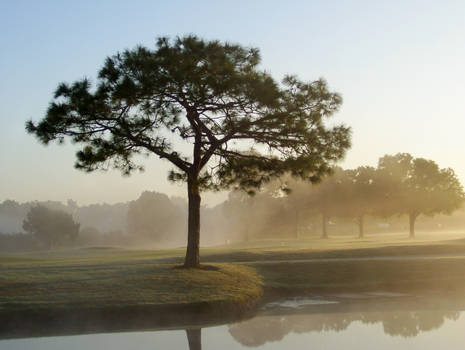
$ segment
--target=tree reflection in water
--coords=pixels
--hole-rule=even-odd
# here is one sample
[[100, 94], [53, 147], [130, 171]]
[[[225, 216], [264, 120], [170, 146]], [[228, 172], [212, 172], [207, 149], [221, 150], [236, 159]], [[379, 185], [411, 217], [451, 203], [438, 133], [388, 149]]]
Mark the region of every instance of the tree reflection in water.
[[202, 349], [201, 342], [201, 328], [193, 328], [191, 329], [186, 329], [186, 333], [189, 346], [189, 350], [200, 350]]
[[427, 310], [425, 311], [372, 312], [329, 313], [327, 314], [309, 314], [266, 316], [259, 316], [247, 321], [235, 324], [229, 326], [229, 331], [235, 340], [244, 346], [255, 347], [262, 345], [268, 342], [279, 341], [283, 339], [288, 333], [293, 332], [298, 333], [332, 331], [341, 331], [346, 329], [352, 322], [359, 321], [366, 324], [382, 323], [385, 333], [392, 336], [412, 337], [416, 336], [421, 332], [426, 332], [441, 327], [446, 319], [457, 320], [461, 312], [453, 311], [449, 311], [443, 312], [435, 310]]

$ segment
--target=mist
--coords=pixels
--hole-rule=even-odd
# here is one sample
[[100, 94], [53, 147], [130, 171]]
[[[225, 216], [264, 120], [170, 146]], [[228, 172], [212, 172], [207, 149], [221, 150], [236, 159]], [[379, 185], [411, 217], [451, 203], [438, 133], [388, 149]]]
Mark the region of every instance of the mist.
[[[226, 200], [213, 207], [201, 206], [202, 247], [254, 245], [253, 241], [280, 240], [338, 237], [357, 237], [361, 239], [369, 236], [403, 232], [413, 238], [416, 230], [420, 232], [459, 232], [465, 228], [465, 211], [462, 188], [451, 169], [439, 169], [433, 161], [413, 157], [404, 153], [380, 157], [377, 168], [364, 166], [353, 169], [334, 168], [333, 172], [319, 183], [301, 180], [287, 175], [269, 182], [252, 194], [237, 190], [230, 190]], [[32, 208], [39, 206], [68, 214], [79, 228], [79, 233], [71, 239], [66, 237], [66, 232], [59, 232], [63, 237], [57, 240], [54, 248], [102, 246], [154, 249], [185, 247], [187, 231], [188, 205], [185, 198], [152, 191], [144, 191], [134, 200], [113, 204], [93, 204], [81, 206], [71, 198], [65, 203], [54, 201], [33, 201], [22, 203], [7, 199], [0, 204], [0, 238], [2, 251], [24, 251], [50, 248], [25, 229], [25, 221]]]

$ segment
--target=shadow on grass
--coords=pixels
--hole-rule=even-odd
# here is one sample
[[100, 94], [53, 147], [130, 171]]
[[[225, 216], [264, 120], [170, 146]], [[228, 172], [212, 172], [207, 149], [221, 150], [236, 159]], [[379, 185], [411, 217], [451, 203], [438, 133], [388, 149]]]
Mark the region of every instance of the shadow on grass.
[[218, 266], [201, 264], [200, 266], [196, 267], [187, 267], [183, 265], [176, 265], [172, 268], [174, 269], [181, 270], [187, 270], [192, 269], [196, 270], [213, 271], [219, 271], [220, 269]]

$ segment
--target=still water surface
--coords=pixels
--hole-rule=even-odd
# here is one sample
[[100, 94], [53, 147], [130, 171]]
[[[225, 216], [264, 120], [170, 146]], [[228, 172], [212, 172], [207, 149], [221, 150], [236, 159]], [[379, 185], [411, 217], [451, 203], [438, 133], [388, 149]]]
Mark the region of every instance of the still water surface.
[[355, 349], [423, 349], [465, 349], [465, 313], [461, 310], [449, 306], [445, 309], [432, 309], [430, 304], [425, 304], [425, 309], [407, 309], [404, 303], [390, 303], [388, 308], [384, 303], [377, 311], [376, 303], [371, 302], [368, 310], [363, 307], [342, 308], [343, 312], [338, 311], [338, 307], [320, 305], [316, 308], [310, 303], [301, 307], [279, 307], [265, 308], [254, 318], [244, 321], [227, 325], [195, 329], [114, 333], [4, 340], [0, 340], [0, 349], [5, 350], [106, 349], [181, 349], [199, 350], [218, 349], [222, 350], [239, 349]]

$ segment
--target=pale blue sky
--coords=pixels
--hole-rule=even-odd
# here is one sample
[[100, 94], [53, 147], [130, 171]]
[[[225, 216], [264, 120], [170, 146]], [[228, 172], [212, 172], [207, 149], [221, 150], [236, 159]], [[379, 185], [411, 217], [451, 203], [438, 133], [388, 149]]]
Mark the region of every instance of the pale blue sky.
[[[146, 172], [123, 179], [117, 171], [88, 175], [73, 169], [75, 147], [42, 146], [23, 130], [26, 119], [39, 120], [43, 115], [58, 83], [88, 77], [93, 78], [107, 56], [139, 44], [151, 46], [158, 35], [172, 36], [193, 33], [208, 39], [226, 40], [260, 48], [262, 56], [262, 67], [278, 79], [288, 72], [307, 80], [324, 77], [332, 89], [341, 93], [344, 99], [343, 107], [334, 120], [351, 126], [353, 130], [353, 145], [342, 166], [375, 165], [381, 155], [409, 151], [413, 156], [433, 159], [442, 167], [452, 167], [465, 183], [465, 164], [463, 160], [465, 145], [465, 108], [463, 94], [465, 90], [465, 1], [459, 1], [258, 1], [63, 1], [16, 1], [0, 2], [0, 165], [0, 200], [11, 199], [22, 201], [37, 199], [65, 200], [72, 197], [81, 204], [97, 202], [113, 202], [134, 199], [144, 190], [155, 190], [175, 195], [184, 195], [185, 187], [169, 184], [166, 180], [168, 165], [152, 157], [146, 161]], [[206, 202], [215, 203], [215, 197], [206, 196]]]

